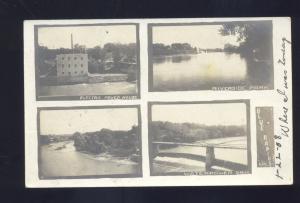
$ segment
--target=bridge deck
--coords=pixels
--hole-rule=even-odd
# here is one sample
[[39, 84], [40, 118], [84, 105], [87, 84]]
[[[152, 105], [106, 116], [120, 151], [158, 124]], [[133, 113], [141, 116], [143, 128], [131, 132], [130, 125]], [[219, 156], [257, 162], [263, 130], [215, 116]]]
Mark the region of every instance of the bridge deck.
[[170, 142], [158, 142], [154, 141], [156, 142], [152, 142], [152, 144], [165, 145], [169, 145], [186, 146], [203, 147], [210, 147], [219, 148], [230, 149], [234, 149], [247, 150], [247, 147], [239, 145], [229, 144], [215, 144], [199, 143], [186, 143]]

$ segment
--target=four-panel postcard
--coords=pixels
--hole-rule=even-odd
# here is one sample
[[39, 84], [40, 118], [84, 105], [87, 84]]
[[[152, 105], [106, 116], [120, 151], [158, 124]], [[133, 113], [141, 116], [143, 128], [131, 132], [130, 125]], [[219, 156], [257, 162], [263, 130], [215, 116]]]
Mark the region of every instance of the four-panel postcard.
[[24, 81], [25, 103], [25, 161], [26, 187], [34, 188], [55, 187], [133, 187], [247, 185], [293, 185], [293, 150], [291, 21], [288, 17], [266, 18], [207, 18], [74, 20], [29, 20], [24, 22]]

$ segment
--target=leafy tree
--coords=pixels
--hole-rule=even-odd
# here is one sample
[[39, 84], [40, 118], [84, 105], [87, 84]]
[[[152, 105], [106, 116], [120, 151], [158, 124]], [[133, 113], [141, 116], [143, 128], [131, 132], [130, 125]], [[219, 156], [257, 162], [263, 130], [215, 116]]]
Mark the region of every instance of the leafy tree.
[[259, 58], [263, 60], [270, 59], [272, 52], [272, 21], [257, 21], [255, 22], [228, 22], [223, 24], [220, 30], [220, 34], [224, 36], [233, 35], [237, 37], [237, 41], [240, 45], [237, 51], [244, 57], [252, 58], [254, 57]]

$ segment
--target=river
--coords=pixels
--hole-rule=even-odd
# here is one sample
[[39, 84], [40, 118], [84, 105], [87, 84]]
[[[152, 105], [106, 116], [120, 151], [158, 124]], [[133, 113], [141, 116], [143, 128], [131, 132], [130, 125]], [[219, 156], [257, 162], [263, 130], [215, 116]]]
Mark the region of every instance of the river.
[[140, 175], [139, 165], [131, 160], [124, 158], [119, 158], [113, 157], [107, 154], [94, 155], [83, 153], [76, 151], [72, 141], [65, 142], [59, 142], [41, 146], [40, 153], [40, 174], [42, 178], [65, 177], [91, 176], [120, 175]]
[[272, 69], [266, 63], [247, 60], [239, 55], [241, 54], [232, 53], [230, 54], [222, 52], [211, 52], [209, 53], [205, 53], [190, 55], [182, 55], [172, 56], [154, 57], [153, 62], [153, 89], [156, 91], [170, 91], [197, 90], [212, 89], [212, 87], [217, 87], [224, 86], [228, 87], [233, 86], [256, 86], [263, 85], [268, 86], [272, 80]]
[[73, 96], [94, 95], [133, 95], [137, 94], [137, 87], [136, 83], [124, 82], [107, 82], [103, 83], [94, 83], [66, 85], [54, 86], [40, 86], [39, 92], [39, 96]]

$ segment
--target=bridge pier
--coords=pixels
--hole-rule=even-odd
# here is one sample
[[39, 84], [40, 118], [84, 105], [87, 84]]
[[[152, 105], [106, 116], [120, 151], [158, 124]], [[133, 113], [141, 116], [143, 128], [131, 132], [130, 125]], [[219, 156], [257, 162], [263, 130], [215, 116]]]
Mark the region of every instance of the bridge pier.
[[160, 149], [159, 144], [154, 144], [153, 146], [152, 153], [152, 157], [155, 158], [159, 153]]
[[214, 147], [208, 146], [206, 148], [206, 160], [205, 165], [206, 171], [210, 171], [212, 166], [213, 166], [214, 160], [215, 158]]

